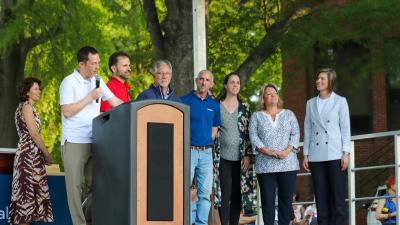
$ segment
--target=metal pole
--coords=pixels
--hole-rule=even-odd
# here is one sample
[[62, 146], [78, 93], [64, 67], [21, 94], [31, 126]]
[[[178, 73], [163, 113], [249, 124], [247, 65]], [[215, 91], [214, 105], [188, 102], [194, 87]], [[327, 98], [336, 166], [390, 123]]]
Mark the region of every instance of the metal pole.
[[261, 207], [260, 187], [259, 189], [259, 187], [258, 180], [257, 183], [257, 210], [256, 225], [261, 225], [265, 224], [263, 222], [262, 215], [262, 211], [260, 205]]
[[[194, 72], [193, 76], [196, 77], [199, 72], [207, 68], [206, 61], [207, 52], [206, 41], [206, 31], [205, 8], [205, 0], [192, 0], [193, 28], [193, 46]], [[196, 89], [196, 85], [194, 81], [194, 86]]]
[[[379, 199], [383, 199], [387, 198], [387, 197], [383, 195], [381, 196], [365, 197], [358, 197], [353, 199], [354, 202], [361, 201], [365, 201]], [[394, 196], [390, 196], [394, 198], [396, 197]]]
[[356, 215], [355, 211], [355, 209], [356, 211], [354, 197], [355, 199], [355, 171], [354, 173], [353, 169], [355, 166], [355, 148], [354, 141], [351, 141], [351, 145], [349, 158], [348, 175], [348, 196], [349, 202], [348, 200], [349, 208], [349, 225], [356, 225], [356, 221], [355, 216]]
[[[193, 34], [193, 58], [194, 68], [193, 75], [195, 79], [198, 73], [198, 72], [206, 68], [206, 34], [205, 11], [205, 0], [192, 0], [192, 4]], [[196, 83], [194, 78], [193, 89], [196, 89]], [[190, 212], [192, 211], [192, 207], [190, 207]], [[190, 213], [190, 217], [193, 215]], [[191, 223], [193, 222], [191, 217]]]
[[16, 148], [0, 148], [0, 153], [2, 153], [15, 154], [16, 152]]
[[397, 165], [394, 164], [390, 164], [388, 165], [372, 166], [365, 167], [353, 168], [352, 171], [357, 172], [357, 171], [370, 170], [380, 169], [393, 168]]
[[302, 173], [298, 173], [297, 175], [298, 177], [303, 176], [309, 176], [312, 174], [309, 172], [306, 172]]
[[399, 171], [400, 155], [399, 151], [400, 143], [400, 135], [394, 135], [394, 141], [395, 159], [395, 170], [396, 188], [396, 224], [400, 224], [400, 218], [399, 214], [400, 210], [399, 205], [399, 192], [400, 176]]

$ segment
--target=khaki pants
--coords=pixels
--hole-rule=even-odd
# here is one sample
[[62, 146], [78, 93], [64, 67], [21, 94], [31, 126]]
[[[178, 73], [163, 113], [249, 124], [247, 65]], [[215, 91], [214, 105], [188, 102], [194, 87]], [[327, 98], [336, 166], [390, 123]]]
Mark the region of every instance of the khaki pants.
[[64, 165], [66, 186], [68, 204], [73, 224], [74, 225], [87, 225], [86, 220], [90, 221], [92, 218], [86, 218], [82, 208], [82, 182], [85, 175], [88, 187], [87, 188], [89, 202], [87, 204], [87, 209], [86, 211], [90, 212], [91, 208], [90, 197], [92, 182], [92, 161], [91, 144], [75, 143], [71, 143], [66, 141], [62, 147], [62, 157]]

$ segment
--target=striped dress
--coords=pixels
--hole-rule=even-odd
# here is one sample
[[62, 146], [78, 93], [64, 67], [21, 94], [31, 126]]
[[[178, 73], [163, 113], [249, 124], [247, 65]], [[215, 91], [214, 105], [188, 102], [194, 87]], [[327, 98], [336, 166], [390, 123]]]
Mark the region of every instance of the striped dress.
[[[8, 222], [12, 224], [30, 223], [34, 221], [53, 222], [53, 216], [50, 198], [44, 157], [41, 150], [37, 147], [28, 131], [27, 125], [22, 115], [22, 106], [30, 102], [25, 102], [19, 104], [15, 114], [15, 118], [16, 126], [19, 137], [18, 147], [15, 155], [12, 188], [11, 205], [10, 203], [9, 211]], [[40, 130], [40, 120], [34, 108], [33, 109], [34, 116], [38, 130]]]

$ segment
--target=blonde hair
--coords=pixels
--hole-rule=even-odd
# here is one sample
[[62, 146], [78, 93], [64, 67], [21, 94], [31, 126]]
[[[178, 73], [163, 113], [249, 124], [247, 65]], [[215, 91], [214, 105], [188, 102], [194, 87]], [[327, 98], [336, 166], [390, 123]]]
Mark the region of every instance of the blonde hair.
[[270, 83], [266, 85], [260, 90], [259, 101], [259, 110], [264, 110], [266, 109], [264, 101], [264, 95], [267, 88], [273, 88], [277, 92], [278, 100], [278, 108], [281, 109], [283, 108], [283, 100], [280, 98], [279, 93], [278, 87], [274, 84], [272, 83]]

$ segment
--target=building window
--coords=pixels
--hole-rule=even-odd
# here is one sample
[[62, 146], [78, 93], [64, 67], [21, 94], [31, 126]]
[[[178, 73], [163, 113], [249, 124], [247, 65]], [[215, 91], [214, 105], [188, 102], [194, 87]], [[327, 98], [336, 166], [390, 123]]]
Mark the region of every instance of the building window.
[[357, 43], [349, 41], [344, 43], [336, 44], [329, 46], [318, 46], [315, 48], [314, 61], [314, 71], [317, 71], [318, 69], [327, 67], [335, 69], [337, 73], [336, 87], [335, 92], [340, 95], [346, 97], [349, 105], [351, 122], [352, 135], [370, 133], [372, 132], [372, 126], [371, 85], [370, 72], [369, 68], [370, 54], [369, 50]]
[[400, 69], [400, 42], [399, 38], [389, 39], [385, 40], [385, 44], [384, 48], [385, 52], [385, 58], [384, 60], [386, 64], [387, 72], [387, 97], [388, 97], [387, 101], [388, 121], [388, 130], [400, 130]]

